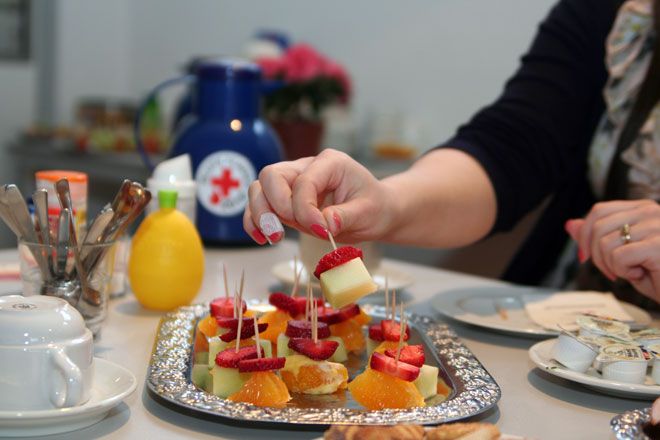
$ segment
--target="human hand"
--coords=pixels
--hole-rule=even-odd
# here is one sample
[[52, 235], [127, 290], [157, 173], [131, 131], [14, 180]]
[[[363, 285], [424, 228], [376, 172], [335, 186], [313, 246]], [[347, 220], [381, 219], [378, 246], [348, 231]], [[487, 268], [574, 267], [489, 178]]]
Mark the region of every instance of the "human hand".
[[327, 148], [317, 156], [269, 165], [260, 172], [258, 179], [251, 184], [248, 191], [249, 199], [243, 218], [244, 229], [261, 245], [268, 240], [272, 243], [283, 239], [283, 229], [277, 220], [304, 232], [310, 232], [322, 238], [328, 238], [327, 230], [341, 242], [355, 242], [378, 239], [386, 232], [391, 222], [393, 209], [387, 185], [379, 181], [364, 167], [344, 153]]
[[[633, 200], [629, 201], [609, 201], [595, 204], [585, 218], [566, 221], [566, 230], [573, 239], [577, 241], [579, 248], [578, 255], [581, 262], [591, 259], [595, 266], [599, 268], [609, 279], [614, 280], [618, 277], [628, 280], [638, 291], [660, 303], [660, 206], [654, 200]], [[630, 240], [625, 240], [621, 230], [626, 223], [630, 228]]]

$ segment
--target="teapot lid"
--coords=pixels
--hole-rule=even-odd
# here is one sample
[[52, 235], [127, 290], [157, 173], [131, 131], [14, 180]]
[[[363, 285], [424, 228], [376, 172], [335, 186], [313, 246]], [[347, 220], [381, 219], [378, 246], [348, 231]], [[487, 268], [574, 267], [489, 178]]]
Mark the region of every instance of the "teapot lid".
[[89, 331], [86, 327], [83, 318], [80, 313], [65, 300], [55, 297], [39, 295], [26, 297], [19, 295], [0, 296], [0, 345], [14, 345], [27, 346], [44, 344], [77, 338], [83, 336]]
[[261, 77], [261, 70], [257, 64], [244, 60], [236, 58], [208, 58], [200, 60], [195, 67], [195, 72], [199, 78], [225, 80], [259, 80]]

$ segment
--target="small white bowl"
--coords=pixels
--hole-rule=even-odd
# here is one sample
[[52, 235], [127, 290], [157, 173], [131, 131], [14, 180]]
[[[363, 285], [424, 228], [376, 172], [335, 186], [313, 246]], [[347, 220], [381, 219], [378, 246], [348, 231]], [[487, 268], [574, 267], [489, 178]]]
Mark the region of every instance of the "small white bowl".
[[602, 363], [602, 375], [604, 379], [622, 382], [642, 384], [645, 381], [648, 362], [640, 348], [634, 345], [616, 344], [601, 348], [597, 361]]
[[592, 364], [598, 353], [597, 347], [567, 332], [561, 332], [552, 350], [552, 357], [567, 368], [571, 370], [583, 373], [587, 371]]

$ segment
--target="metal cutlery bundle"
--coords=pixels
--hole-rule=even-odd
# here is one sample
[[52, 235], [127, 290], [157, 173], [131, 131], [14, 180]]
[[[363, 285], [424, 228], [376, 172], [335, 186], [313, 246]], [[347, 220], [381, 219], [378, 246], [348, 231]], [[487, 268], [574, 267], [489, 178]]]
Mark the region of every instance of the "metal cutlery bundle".
[[0, 217], [29, 250], [33, 256], [43, 281], [40, 294], [62, 297], [79, 310], [86, 319], [93, 318], [104, 302], [103, 296], [93, 284], [93, 275], [97, 267], [104, 258], [114, 242], [121, 237], [142, 212], [151, 199], [151, 193], [139, 183], [128, 180], [124, 180], [112, 203], [105, 206], [93, 220], [81, 238], [76, 236], [70, 190], [68, 180], [62, 179], [55, 182], [55, 189], [61, 208], [57, 225], [50, 229], [48, 215], [48, 194], [46, 189], [39, 189], [33, 193], [34, 215], [34, 223], [25, 200], [17, 185], [10, 184], [0, 187]]

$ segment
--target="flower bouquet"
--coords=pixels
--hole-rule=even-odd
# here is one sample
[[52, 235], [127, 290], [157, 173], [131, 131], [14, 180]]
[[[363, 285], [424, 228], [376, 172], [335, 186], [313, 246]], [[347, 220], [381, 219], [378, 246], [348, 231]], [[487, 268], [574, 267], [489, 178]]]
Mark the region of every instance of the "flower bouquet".
[[350, 79], [343, 66], [323, 55], [307, 44], [291, 45], [280, 57], [261, 57], [255, 61], [261, 66], [265, 79], [281, 82], [282, 86], [277, 88], [264, 97], [264, 112], [283, 142], [289, 159], [313, 155], [318, 152], [323, 131], [321, 116], [324, 109], [333, 104], [341, 104], [346, 105], [349, 101], [351, 90]]

